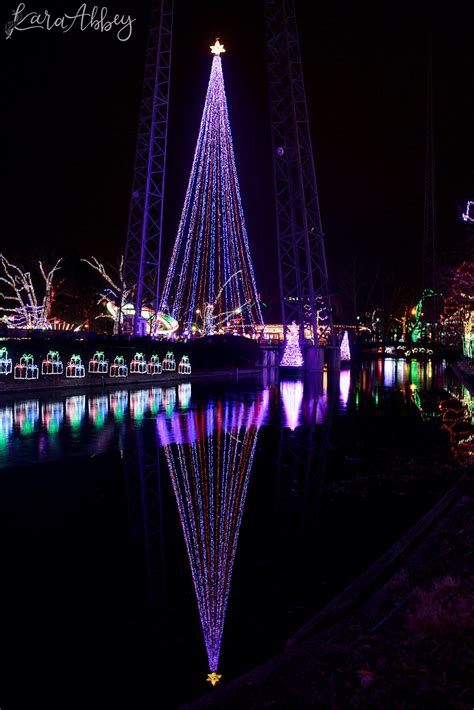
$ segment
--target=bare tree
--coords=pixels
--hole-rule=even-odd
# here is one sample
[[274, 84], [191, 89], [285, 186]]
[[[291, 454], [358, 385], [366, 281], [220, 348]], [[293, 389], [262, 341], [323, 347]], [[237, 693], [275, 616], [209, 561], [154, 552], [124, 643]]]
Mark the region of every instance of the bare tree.
[[129, 298], [131, 291], [126, 285], [123, 280], [123, 267], [124, 259], [122, 254], [120, 261], [116, 276], [111, 276], [104, 265], [97, 258], [92, 256], [91, 260], [85, 259], [81, 260], [101, 275], [104, 281], [108, 284], [109, 288], [104, 288], [100, 293], [99, 303], [105, 300], [112, 305], [111, 312], [101, 314], [96, 317], [107, 317], [112, 319], [114, 324], [113, 329], [114, 335], [119, 333], [119, 323], [120, 315]]
[[465, 357], [473, 358], [474, 328], [474, 260], [462, 262], [457, 268], [450, 270], [445, 279], [445, 294], [443, 328], [444, 338], [448, 344], [461, 344]]
[[17, 265], [8, 261], [4, 255], [0, 253], [0, 284], [5, 284], [9, 289], [8, 293], [0, 292], [0, 311], [4, 314], [1, 319], [8, 324], [18, 327], [32, 329], [50, 329], [52, 325], [50, 319], [50, 314], [54, 296], [54, 288], [53, 288], [55, 273], [59, 270], [62, 259], [58, 260], [54, 266], [48, 271], [40, 260], [37, 265], [43, 281], [44, 292], [40, 296], [40, 290], [35, 287], [30, 271], [25, 271]]

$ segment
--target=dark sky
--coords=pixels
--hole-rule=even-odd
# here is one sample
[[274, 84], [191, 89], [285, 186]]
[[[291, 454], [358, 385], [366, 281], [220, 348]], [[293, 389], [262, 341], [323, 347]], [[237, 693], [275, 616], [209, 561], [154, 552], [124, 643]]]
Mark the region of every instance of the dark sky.
[[[358, 4], [299, 2], [298, 7], [302, 52], [331, 282], [337, 286], [355, 255], [364, 278], [378, 271], [417, 286], [420, 277], [423, 211], [426, 30], [433, 31], [439, 237], [442, 261], [456, 262], [463, 251], [465, 234], [458, 215], [467, 197], [474, 197], [473, 99], [474, 53], [474, 17], [451, 2], [439, 16], [391, 3], [375, 14], [360, 9]], [[55, 30], [16, 33], [4, 45], [7, 57], [2, 74], [7, 162], [2, 249], [9, 255], [94, 255], [114, 262], [125, 241], [149, 8], [148, 2], [109, 0], [108, 10], [136, 16], [131, 40], [119, 43], [115, 35], [76, 30], [64, 35]], [[276, 300], [277, 274], [272, 175], [262, 2], [176, 1], [168, 157], [165, 262], [175, 236], [189, 174], [211, 63], [208, 46], [218, 35], [227, 47], [223, 65], [243, 202], [259, 288], [265, 301]], [[38, 6], [27, 3], [27, 10], [46, 8], [54, 15], [77, 9], [81, 2], [54, 3], [42, 0]]]

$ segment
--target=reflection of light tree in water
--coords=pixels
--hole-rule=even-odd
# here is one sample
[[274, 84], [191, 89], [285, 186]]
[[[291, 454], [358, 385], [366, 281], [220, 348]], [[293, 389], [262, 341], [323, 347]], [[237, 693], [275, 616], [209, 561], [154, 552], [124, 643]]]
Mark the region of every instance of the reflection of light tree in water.
[[258, 432], [268, 401], [268, 392], [264, 391], [262, 400], [251, 403], [217, 403], [204, 412], [190, 412], [184, 417], [171, 422], [171, 432], [165, 431], [166, 423], [162, 420], [157, 422], [159, 435], [164, 447], [189, 559], [209, 664], [208, 681], [214, 685], [219, 681], [218, 666], [226, 611], [239, 533], [257, 441]]

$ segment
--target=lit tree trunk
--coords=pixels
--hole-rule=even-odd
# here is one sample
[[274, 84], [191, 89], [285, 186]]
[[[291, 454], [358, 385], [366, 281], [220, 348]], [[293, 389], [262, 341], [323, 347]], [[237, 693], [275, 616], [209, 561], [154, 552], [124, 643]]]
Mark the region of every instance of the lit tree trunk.
[[47, 329], [51, 327], [49, 319], [53, 297], [53, 285], [55, 272], [59, 269], [63, 259], [59, 259], [50, 271], [46, 272], [41, 261], [37, 262], [44, 281], [44, 297], [39, 301], [32, 279], [31, 272], [25, 272], [18, 266], [8, 261], [5, 256], [0, 254], [0, 265], [4, 273], [0, 278], [0, 283], [5, 284], [9, 287], [10, 293], [0, 293], [0, 310], [5, 313], [4, 319], [27, 329]]
[[101, 275], [105, 282], [111, 286], [112, 291], [100, 293], [100, 301], [105, 300], [110, 302], [114, 301], [115, 310], [114, 315], [110, 314], [98, 316], [101, 317], [109, 317], [113, 319], [113, 334], [116, 335], [119, 333], [119, 324], [120, 315], [130, 296], [130, 290], [123, 281], [123, 265], [124, 261], [122, 254], [118, 271], [118, 283], [106, 270], [105, 266], [94, 257], [91, 257], [91, 261], [84, 259], [81, 260]]

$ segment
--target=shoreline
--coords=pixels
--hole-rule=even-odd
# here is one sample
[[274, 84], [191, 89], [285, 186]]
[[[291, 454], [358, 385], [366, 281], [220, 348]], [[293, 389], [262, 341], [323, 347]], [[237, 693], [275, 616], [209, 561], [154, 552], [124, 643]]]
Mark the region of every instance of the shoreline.
[[[456, 622], [456, 606], [451, 610], [452, 596], [461, 609], [474, 595], [474, 586], [465, 573], [474, 536], [474, 492], [472, 476], [468, 473], [460, 479], [455, 497], [415, 544], [401, 555], [399, 562], [382, 582], [370, 590], [359, 603], [328, 623], [255, 668], [183, 706], [192, 710], [203, 708], [258, 708], [271, 703], [272, 707], [385, 707], [392, 704], [394, 697], [409, 698], [415, 707], [432, 707], [440, 702], [448, 702], [442, 707], [462, 707], [455, 702], [463, 700], [468, 708], [472, 702], [472, 692], [466, 680], [471, 672], [468, 659], [464, 664], [465, 650], [470, 647], [471, 629]], [[458, 634], [459, 658], [451, 658], [448, 650], [454, 633]], [[435, 681], [439, 674], [440, 658], [445, 677], [446, 688], [439, 688]], [[424, 662], [415, 664], [422, 647]], [[447, 612], [438, 622], [439, 607]]]
[[254, 368], [217, 368], [213, 370], [199, 370], [192, 374], [181, 375], [176, 372], [164, 373], [157, 375], [129, 375], [125, 378], [86, 374], [85, 378], [73, 378], [67, 379], [62, 376], [45, 376], [41, 379], [30, 381], [16, 380], [6, 383], [0, 383], [0, 401], [3, 396], [30, 393], [55, 393], [86, 388], [93, 388], [102, 390], [112, 387], [125, 388], [129, 386], [135, 387], [143, 385], [145, 386], [207, 381], [211, 378], [221, 380], [229, 377], [236, 378], [256, 375], [269, 368], [255, 366]]
[[[193, 709], [215, 707], [219, 708], [262, 707], [271, 701], [273, 707], [310, 706], [314, 704], [328, 707], [341, 702], [332, 686], [334, 675], [331, 656], [337, 649], [337, 672], [350, 678], [343, 689], [348, 694], [339, 706], [365, 707], [388, 702], [394, 690], [389, 688], [389, 678], [385, 679], [386, 688], [372, 687], [374, 674], [369, 659], [359, 659], [360, 671], [350, 667], [355, 649], [361, 648], [360, 657], [366, 655], [367, 635], [377, 632], [374, 642], [376, 657], [383, 654], [397, 656], [398, 648], [390, 649], [391, 639], [405, 622], [407, 610], [417, 595], [421, 598], [425, 587], [431, 585], [434, 591], [453, 575], [452, 567], [446, 564], [445, 577], [432, 572], [440, 564], [439, 551], [447, 529], [458, 535], [462, 516], [470, 520], [474, 506], [473, 468], [460, 471], [459, 479], [445, 495], [372, 564], [314, 615], [289, 638], [280, 652], [252, 669], [214, 690], [193, 700], [182, 707]], [[474, 380], [470, 364], [462, 362], [451, 365], [456, 378], [474, 394]], [[474, 597], [473, 591], [462, 575], [453, 576], [463, 604], [465, 598]], [[450, 548], [455, 567], [463, 562], [466, 552], [459, 536], [458, 543]], [[418, 636], [411, 638], [409, 627], [406, 631], [407, 644], [415, 648]], [[348, 653], [346, 669], [340, 655]], [[397, 675], [402, 686], [404, 668]], [[422, 673], [416, 683], [421, 684], [426, 679]], [[469, 531], [474, 541], [474, 523]], [[463, 667], [449, 671], [463, 673]], [[464, 694], [469, 688], [459, 688]], [[378, 696], [371, 700], [371, 692]]]
[[453, 372], [459, 381], [469, 390], [470, 394], [474, 396], [474, 365], [471, 364], [464, 360], [458, 361], [452, 365]]

